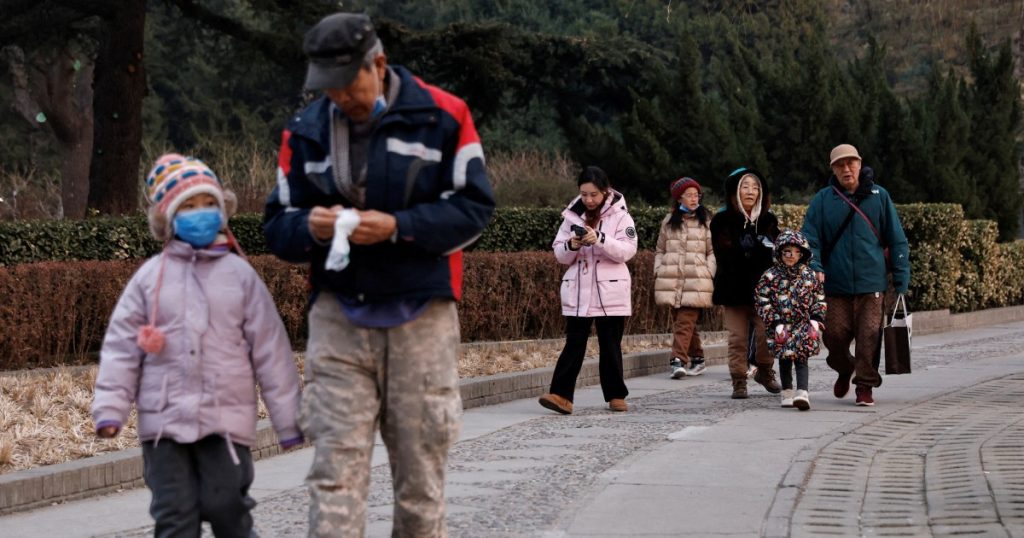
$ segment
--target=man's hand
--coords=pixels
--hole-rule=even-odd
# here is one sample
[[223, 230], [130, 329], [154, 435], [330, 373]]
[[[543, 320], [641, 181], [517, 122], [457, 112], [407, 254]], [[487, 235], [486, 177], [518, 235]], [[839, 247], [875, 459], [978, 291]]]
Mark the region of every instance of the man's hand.
[[333, 239], [335, 223], [338, 214], [343, 208], [340, 204], [329, 208], [321, 206], [313, 207], [309, 215], [309, 227], [312, 235], [321, 242], [325, 242]]
[[364, 211], [359, 211], [360, 221], [359, 225], [352, 233], [349, 239], [354, 244], [369, 245], [389, 240], [397, 228], [397, 220], [393, 215], [375, 210], [366, 210]]
[[825, 282], [825, 273], [823, 272], [816, 272], [816, 275], [818, 282], [823, 283]]

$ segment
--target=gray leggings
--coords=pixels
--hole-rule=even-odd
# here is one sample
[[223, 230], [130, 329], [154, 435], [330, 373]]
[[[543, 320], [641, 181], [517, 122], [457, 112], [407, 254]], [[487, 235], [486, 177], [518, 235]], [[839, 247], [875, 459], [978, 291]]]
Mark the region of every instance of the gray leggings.
[[240, 462], [237, 466], [231, 459], [225, 438], [212, 434], [194, 443], [180, 443], [164, 438], [155, 445], [152, 441], [142, 443], [144, 463], [144, 479], [152, 494], [150, 513], [156, 522], [154, 534], [157, 538], [199, 537], [201, 521], [208, 521], [216, 537], [252, 537], [253, 520], [250, 511], [256, 503], [247, 493], [255, 475], [249, 448], [235, 443], [234, 447]]

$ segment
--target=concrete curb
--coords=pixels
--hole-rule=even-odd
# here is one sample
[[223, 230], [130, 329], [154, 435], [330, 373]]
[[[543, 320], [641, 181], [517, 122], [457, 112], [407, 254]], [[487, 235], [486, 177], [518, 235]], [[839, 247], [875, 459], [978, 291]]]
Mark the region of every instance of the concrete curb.
[[[136, 448], [78, 460], [0, 475], [0, 515], [104, 494], [143, 485], [141, 449]], [[548, 391], [553, 368], [549, 367], [519, 372], [464, 379], [460, 384], [464, 409], [538, 396]], [[1024, 305], [952, 315], [948, 310], [917, 312], [914, 317], [914, 332], [919, 335], [1024, 320]], [[669, 355], [667, 335], [632, 335], [624, 337], [624, 343], [663, 343], [667, 349], [625, 355], [623, 359], [624, 374], [627, 378], [667, 371]], [[275, 435], [268, 420], [258, 423], [257, 438], [252, 450], [253, 458], [257, 460], [275, 455], [280, 452]], [[599, 383], [598, 360], [590, 359], [585, 361], [577, 383], [580, 388]], [[725, 342], [704, 346], [708, 365], [724, 364], [727, 360]], [[526, 342], [466, 344], [470, 346], [491, 346], [509, 350], [538, 342]], [[556, 339], [544, 343], [562, 342]]]

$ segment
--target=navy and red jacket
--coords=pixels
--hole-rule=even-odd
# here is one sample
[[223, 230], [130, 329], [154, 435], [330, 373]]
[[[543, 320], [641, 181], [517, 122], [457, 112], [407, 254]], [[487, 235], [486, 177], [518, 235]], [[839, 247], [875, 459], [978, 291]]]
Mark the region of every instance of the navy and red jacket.
[[373, 303], [435, 298], [461, 298], [462, 249], [477, 239], [493, 215], [495, 203], [487, 176], [481, 144], [467, 105], [462, 100], [413, 76], [406, 68], [390, 66], [401, 79], [399, 94], [382, 118], [369, 143], [364, 209], [374, 209], [394, 215], [397, 221], [397, 240], [368, 245], [352, 245], [349, 265], [342, 271], [325, 271], [324, 266], [330, 245], [319, 243], [312, 237], [307, 220], [313, 206], [355, 206], [341, 194], [334, 180], [330, 150], [330, 128], [331, 101], [324, 95], [294, 116], [283, 133], [278, 162], [277, 184], [266, 202], [263, 227], [270, 250], [285, 261], [311, 264], [312, 292], [331, 291], [358, 302]]

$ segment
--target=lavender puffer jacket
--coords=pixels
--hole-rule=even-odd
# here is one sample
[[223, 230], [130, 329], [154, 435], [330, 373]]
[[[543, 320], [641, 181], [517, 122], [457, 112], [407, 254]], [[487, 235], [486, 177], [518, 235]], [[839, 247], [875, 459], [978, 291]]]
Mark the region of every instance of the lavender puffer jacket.
[[583, 246], [578, 251], [569, 250], [572, 224], [584, 226], [583, 215], [586, 209], [579, 196], [562, 212], [563, 219], [552, 245], [556, 259], [561, 263], [569, 266], [562, 280], [560, 293], [563, 315], [578, 317], [631, 316], [631, 277], [626, 264], [637, 252], [637, 238], [633, 220], [629, 214], [622, 194], [612, 190], [602, 207], [600, 221], [597, 227], [598, 242], [591, 246]]
[[[229, 441], [250, 447], [255, 440], [257, 416], [257, 379], [280, 441], [299, 437], [296, 417], [301, 390], [288, 336], [268, 290], [253, 268], [242, 258], [226, 251], [196, 250], [184, 242], [174, 240], [160, 254], [148, 260], [132, 277], [113, 312], [103, 343], [92, 411], [96, 425], [107, 420], [125, 424], [133, 401], [138, 409], [138, 435], [141, 442], [169, 438], [181, 443], [190, 443], [212, 434], [222, 435]], [[166, 336], [161, 352], [146, 354], [136, 342], [139, 329], [147, 324], [161, 267], [161, 257], [165, 258], [155, 326]]]

